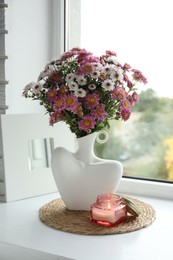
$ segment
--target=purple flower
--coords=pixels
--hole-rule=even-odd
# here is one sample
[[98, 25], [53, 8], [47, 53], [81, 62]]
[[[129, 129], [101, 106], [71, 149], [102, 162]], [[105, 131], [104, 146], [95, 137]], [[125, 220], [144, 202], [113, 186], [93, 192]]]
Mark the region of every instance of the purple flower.
[[87, 116], [84, 116], [80, 122], [79, 121], [79, 125], [78, 123], [80, 129], [86, 132], [88, 132], [95, 127], [95, 118], [94, 120], [93, 116], [85, 115]]

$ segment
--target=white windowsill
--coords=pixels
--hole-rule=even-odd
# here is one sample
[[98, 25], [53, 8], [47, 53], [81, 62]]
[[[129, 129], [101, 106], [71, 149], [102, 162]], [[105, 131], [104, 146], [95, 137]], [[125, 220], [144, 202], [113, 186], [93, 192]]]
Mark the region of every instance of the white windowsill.
[[107, 259], [126, 260], [138, 260], [155, 259], [160, 260], [164, 259], [169, 260], [173, 260], [172, 241], [173, 227], [172, 223], [173, 209], [173, 204], [171, 200], [167, 200], [149, 197], [145, 197], [130, 195], [131, 196], [139, 199], [153, 206], [156, 211], [157, 216], [155, 222], [150, 226], [137, 231], [124, 234], [100, 236], [95, 236], [79, 235], [63, 232], [50, 228], [42, 223], [38, 217], [38, 210], [43, 205], [58, 197], [58, 193], [53, 193], [47, 195], [9, 203], [0, 203], [0, 259], [4, 260], [8, 259], [23, 260], [23, 259], [28, 260], [30, 259], [35, 260], [73, 259], [80, 260], [103, 260]]
[[148, 181], [134, 179], [122, 178], [119, 186], [118, 191], [120, 193], [130, 193], [132, 190], [134, 194], [138, 194], [143, 196], [147, 196], [154, 197], [164, 199], [169, 199], [173, 200], [173, 183], [164, 183], [160, 182]]

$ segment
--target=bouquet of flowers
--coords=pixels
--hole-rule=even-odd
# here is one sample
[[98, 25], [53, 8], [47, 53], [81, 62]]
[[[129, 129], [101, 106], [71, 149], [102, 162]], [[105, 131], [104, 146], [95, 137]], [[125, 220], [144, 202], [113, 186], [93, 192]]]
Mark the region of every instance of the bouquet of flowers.
[[139, 96], [136, 91], [136, 83], [142, 83], [146, 84], [147, 80], [139, 70], [131, 68], [129, 64], [125, 63], [123, 66], [117, 59], [116, 52], [106, 51], [104, 55], [97, 57], [87, 50], [79, 48], [74, 48], [69, 51], [64, 53], [60, 58], [50, 61], [45, 68], [40, 74], [37, 82], [31, 82], [24, 88], [23, 95], [27, 98], [40, 101], [40, 105], [44, 106], [49, 116], [50, 126], [60, 121], [64, 121], [69, 125], [71, 132], [75, 133], [77, 137], [81, 137], [104, 128], [110, 128], [109, 120], [128, 120], [131, 114], [131, 106], [138, 102]]

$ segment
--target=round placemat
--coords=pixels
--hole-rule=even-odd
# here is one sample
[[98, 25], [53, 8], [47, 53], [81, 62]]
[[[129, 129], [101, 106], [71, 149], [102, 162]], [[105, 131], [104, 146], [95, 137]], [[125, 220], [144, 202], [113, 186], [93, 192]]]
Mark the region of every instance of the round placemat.
[[141, 212], [139, 216], [135, 218], [133, 216], [129, 216], [127, 220], [117, 226], [113, 227], [105, 227], [98, 225], [90, 223], [90, 211], [78, 211], [68, 210], [61, 199], [56, 199], [48, 203], [40, 208], [39, 213], [39, 217], [42, 222], [47, 225], [58, 230], [64, 231], [66, 232], [78, 234], [93, 235], [100, 235], [117, 234], [131, 232], [149, 226], [155, 219], [156, 215], [155, 211], [152, 206], [141, 201], [133, 198], [127, 197], [134, 203], [139, 207]]

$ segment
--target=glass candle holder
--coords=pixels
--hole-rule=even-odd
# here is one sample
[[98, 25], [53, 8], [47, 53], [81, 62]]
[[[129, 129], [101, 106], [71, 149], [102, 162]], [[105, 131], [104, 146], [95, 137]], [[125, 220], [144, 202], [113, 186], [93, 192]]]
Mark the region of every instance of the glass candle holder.
[[90, 218], [90, 222], [93, 223], [104, 226], [109, 227], [115, 226], [127, 219], [127, 210], [126, 206], [120, 196], [115, 194], [102, 194], [98, 196], [97, 199], [96, 203], [95, 203], [91, 205]]

